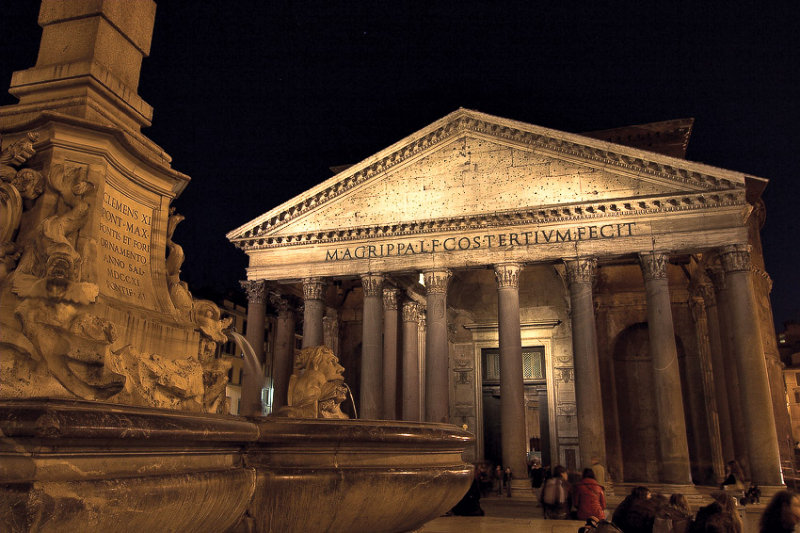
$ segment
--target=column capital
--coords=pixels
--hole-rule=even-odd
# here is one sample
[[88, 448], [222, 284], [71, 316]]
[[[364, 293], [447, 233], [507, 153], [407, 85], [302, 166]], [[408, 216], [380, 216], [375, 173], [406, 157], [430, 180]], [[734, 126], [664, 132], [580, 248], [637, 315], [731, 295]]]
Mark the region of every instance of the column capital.
[[441, 293], [446, 294], [449, 282], [452, 276], [452, 271], [448, 269], [437, 269], [435, 270], [427, 270], [423, 272], [425, 285], [427, 293]]
[[667, 278], [667, 265], [669, 256], [665, 253], [654, 252], [652, 253], [640, 253], [639, 256], [641, 267], [645, 281], [660, 280]]
[[502, 263], [494, 265], [494, 269], [495, 279], [499, 289], [519, 289], [519, 277], [522, 270], [522, 265], [519, 263]]
[[566, 267], [567, 280], [570, 285], [574, 283], [586, 283], [591, 284], [594, 278], [597, 262], [596, 258], [585, 258], [581, 259], [563, 259]]
[[247, 295], [248, 303], [257, 304], [265, 304], [267, 296], [266, 285], [265, 280], [243, 280], [239, 283]]
[[383, 275], [377, 274], [368, 274], [360, 274], [364, 295], [373, 297], [382, 295], [383, 284], [385, 279]]
[[416, 302], [412, 301], [405, 301], [402, 306], [402, 318], [403, 322], [418, 322], [419, 318], [419, 306]]
[[289, 302], [287, 298], [275, 292], [270, 292], [269, 296], [269, 300], [272, 305], [277, 311], [279, 316], [283, 316], [287, 315], [290, 311], [291, 307]]
[[750, 271], [751, 267], [751, 249], [750, 245], [744, 244], [739, 244], [722, 247], [719, 251], [720, 262], [725, 273], [740, 271]]
[[399, 290], [395, 288], [384, 288], [382, 293], [383, 297], [383, 304], [385, 310], [398, 310], [398, 298]]
[[324, 292], [326, 287], [326, 283], [324, 279], [319, 277], [312, 277], [302, 279], [304, 300], [322, 300]]

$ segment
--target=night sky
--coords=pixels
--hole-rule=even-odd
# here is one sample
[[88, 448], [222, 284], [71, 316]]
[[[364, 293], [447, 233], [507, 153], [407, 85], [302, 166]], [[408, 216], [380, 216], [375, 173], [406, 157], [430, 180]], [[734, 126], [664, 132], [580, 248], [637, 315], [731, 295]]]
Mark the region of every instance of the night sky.
[[[173, 237], [187, 252], [182, 276], [195, 292], [204, 288], [235, 289], [245, 276], [246, 255], [227, 242], [224, 234], [331, 176], [330, 166], [356, 163], [461, 106], [570, 133], [686, 117], [696, 118], [686, 158], [770, 179], [764, 195], [768, 215], [762, 235], [768, 271], [774, 280], [772, 298], [778, 332], [789, 318], [800, 319], [800, 257], [794, 213], [797, 198], [796, 169], [800, 168], [800, 49], [797, 44], [800, 14], [796, 2], [627, 2], [549, 2], [263, 1], [164, 1], [158, 5], [151, 55], [143, 64], [139, 94], [155, 108], [154, 125], [143, 131], [173, 156], [173, 168], [192, 176], [192, 183], [174, 205], [186, 218]], [[5, 93], [12, 72], [34, 66], [41, 31], [37, 24], [38, 1], [5, 0], [0, 23], [0, 105], [17, 101]]]

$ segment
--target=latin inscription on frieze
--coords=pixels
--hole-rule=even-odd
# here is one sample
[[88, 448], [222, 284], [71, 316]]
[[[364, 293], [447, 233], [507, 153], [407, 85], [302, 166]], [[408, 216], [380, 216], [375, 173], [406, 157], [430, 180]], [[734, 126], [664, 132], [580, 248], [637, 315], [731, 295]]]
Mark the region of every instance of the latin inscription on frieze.
[[420, 239], [394, 243], [380, 243], [338, 248], [326, 252], [326, 261], [336, 261], [400, 256], [510, 247], [523, 247], [589, 240], [615, 239], [634, 236], [636, 222], [619, 223], [519, 232], [491, 233], [477, 236], [450, 237], [442, 239]]
[[148, 305], [152, 291], [150, 253], [153, 209], [146, 206], [130, 198], [107, 184], [102, 198], [98, 239], [100, 260], [100, 288], [103, 294], [137, 305]]

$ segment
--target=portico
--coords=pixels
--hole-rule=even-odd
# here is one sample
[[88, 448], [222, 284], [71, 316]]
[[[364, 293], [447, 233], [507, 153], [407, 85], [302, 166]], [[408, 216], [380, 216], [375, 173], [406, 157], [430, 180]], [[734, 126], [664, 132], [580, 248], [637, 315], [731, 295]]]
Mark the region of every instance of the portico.
[[[782, 483], [776, 429], [762, 340], [766, 323], [750, 278], [753, 264], [761, 262], [752, 212], [765, 180], [652, 152], [460, 109], [228, 234], [228, 238], [249, 255], [248, 280], [303, 285], [303, 346], [324, 343], [322, 322], [326, 312], [337, 314], [341, 360], [362, 418], [418, 419], [464, 425], [478, 437], [471, 459], [499, 462], [524, 476], [526, 454], [540, 454], [546, 464], [582, 468], [598, 455], [616, 480], [674, 484], [715, 483], [727, 452], [741, 452], [760, 486]], [[708, 281], [709, 270], [725, 278], [727, 297], [712, 300], [689, 288]], [[736, 391], [714, 388], [728, 372], [750, 376]], [[750, 399], [738, 414], [722, 401], [735, 393]], [[743, 442], [731, 442], [734, 427], [748, 428]], [[689, 305], [707, 310], [704, 321], [694, 319]], [[734, 332], [729, 343], [721, 340], [726, 331]]]

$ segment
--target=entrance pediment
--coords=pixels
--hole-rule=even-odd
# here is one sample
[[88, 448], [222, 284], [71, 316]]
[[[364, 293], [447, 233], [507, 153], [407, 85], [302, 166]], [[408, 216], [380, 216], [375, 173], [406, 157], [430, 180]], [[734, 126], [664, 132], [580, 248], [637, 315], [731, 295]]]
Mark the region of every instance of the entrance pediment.
[[336, 231], [346, 228], [368, 228], [380, 232], [383, 227], [432, 221], [451, 221], [496, 215], [523, 216], [537, 209], [547, 211], [567, 209], [568, 213], [578, 214], [582, 211], [630, 209], [659, 206], [658, 198], [680, 198], [718, 192], [744, 191], [745, 175], [738, 173], [594, 139], [460, 109], [379, 153], [348, 169], [230, 233], [226, 236], [243, 249], [286, 240], [303, 240], [306, 235]]

